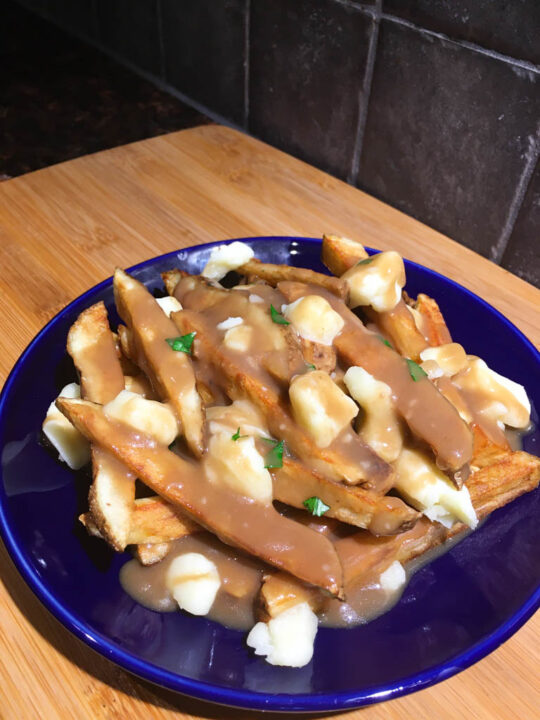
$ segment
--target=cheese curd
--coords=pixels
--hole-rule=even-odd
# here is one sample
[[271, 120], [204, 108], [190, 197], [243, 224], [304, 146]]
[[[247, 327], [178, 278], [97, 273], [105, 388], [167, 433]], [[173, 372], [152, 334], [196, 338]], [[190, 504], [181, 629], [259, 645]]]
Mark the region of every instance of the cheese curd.
[[253, 328], [250, 326], [243, 323], [232, 327], [226, 331], [223, 341], [223, 343], [228, 349], [236, 352], [247, 353], [250, 349], [253, 332]]
[[[65, 462], [71, 469], [78, 470], [90, 461], [90, 444], [58, 409], [53, 401], [49, 407], [42, 428], [45, 435], [58, 452], [60, 461]], [[70, 383], [61, 390], [58, 397], [73, 398], [80, 398], [80, 386], [76, 383]]]
[[523, 386], [501, 375], [490, 369], [483, 359], [473, 356], [468, 356], [468, 367], [453, 378], [453, 382], [459, 388], [474, 397], [481, 398], [483, 407], [480, 411], [489, 418], [515, 428], [524, 429], [529, 425], [531, 408], [527, 394]]
[[405, 270], [403, 261], [400, 255], [394, 251], [388, 251], [379, 253], [370, 257], [369, 262], [362, 261], [343, 274], [342, 279], [346, 281], [349, 289], [349, 305], [353, 308], [360, 306], [370, 306], [378, 312], [390, 311], [397, 305], [401, 298], [401, 291], [405, 284]]
[[162, 298], [156, 298], [156, 301], [166, 315], [170, 317], [173, 312], [177, 312], [182, 310], [182, 306], [178, 300], [174, 297], [170, 296], [166, 296]]
[[216, 434], [220, 432], [231, 435], [239, 428], [242, 435], [254, 435], [268, 437], [269, 433], [264, 417], [257, 407], [247, 399], [235, 400], [232, 404], [225, 406], [213, 406], [206, 409], [206, 416], [208, 423], [208, 427], [211, 434]]
[[262, 655], [269, 664], [290, 667], [303, 667], [311, 661], [313, 655], [314, 643], [318, 625], [317, 617], [306, 601], [284, 611], [266, 623], [260, 622], [253, 627], [247, 638], [247, 645], [254, 649], [255, 655]]
[[327, 345], [332, 345], [334, 339], [344, 326], [344, 320], [331, 306], [325, 298], [317, 295], [307, 295], [288, 305], [283, 306], [282, 310], [285, 317], [301, 337], [307, 340]]
[[211, 608], [221, 584], [220, 577], [216, 565], [202, 554], [192, 552], [178, 556], [172, 561], [167, 571], [166, 584], [180, 608], [194, 615], [202, 616], [207, 615]]
[[406, 582], [406, 574], [405, 570], [399, 561], [395, 560], [380, 576], [380, 584], [383, 590], [387, 592], [394, 592], [400, 589]]
[[394, 486], [409, 504], [421, 511], [431, 520], [439, 522], [449, 529], [456, 521], [461, 521], [473, 529], [477, 526], [478, 520], [470, 498], [469, 492], [465, 484], [459, 491], [436, 465], [421, 451], [409, 449], [404, 449], [395, 463], [396, 478]]
[[383, 382], [377, 380], [369, 373], [361, 367], [352, 367], [347, 370], [343, 379], [350, 394], [365, 411], [365, 416], [360, 430], [360, 434], [366, 443], [382, 458], [388, 462], [395, 460], [401, 452], [403, 441], [401, 426], [393, 403], [391, 390], [389, 386]]
[[[456, 374], [466, 367], [467, 363], [467, 356], [463, 347], [457, 343], [449, 343], [434, 347], [429, 347], [420, 352], [420, 359], [425, 363], [435, 362], [442, 373], [439, 376], [445, 375], [450, 377]], [[422, 365], [425, 370], [429, 373], [427, 369]], [[428, 365], [428, 369], [433, 366]]]
[[309, 433], [317, 445], [322, 448], [327, 447], [358, 413], [359, 409], [355, 402], [343, 392], [325, 372], [316, 370], [293, 378], [289, 388], [289, 395], [296, 422]]
[[168, 405], [154, 400], [149, 400], [135, 393], [124, 389], [114, 399], [104, 406], [103, 410], [108, 417], [125, 423], [144, 433], [148, 434], [158, 442], [164, 445], [170, 445], [175, 439], [179, 432], [176, 416]]
[[221, 245], [212, 249], [209, 259], [202, 272], [202, 276], [215, 281], [221, 280], [228, 272], [236, 269], [250, 260], [254, 257], [254, 251], [246, 244], [240, 241], [236, 241], [226, 245]]
[[227, 486], [236, 493], [264, 504], [272, 503], [272, 481], [270, 473], [264, 466], [264, 460], [255, 447], [254, 437], [241, 437], [236, 440], [232, 440], [232, 435], [228, 432], [215, 434], [210, 438], [204, 462], [205, 475], [209, 480], [217, 485]]

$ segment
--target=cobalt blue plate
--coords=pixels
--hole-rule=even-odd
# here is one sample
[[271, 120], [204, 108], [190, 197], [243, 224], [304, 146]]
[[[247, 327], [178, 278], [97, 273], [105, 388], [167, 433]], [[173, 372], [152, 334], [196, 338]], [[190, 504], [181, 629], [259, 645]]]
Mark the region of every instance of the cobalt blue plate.
[[[7, 548], [26, 582], [49, 610], [75, 635], [116, 664], [156, 684], [205, 700], [245, 708], [288, 711], [326, 711], [353, 708], [406, 694], [450, 677], [485, 656], [516, 631], [533, 614], [540, 601], [540, 491], [527, 494], [492, 515], [480, 529], [415, 575], [398, 605], [370, 624], [349, 630], [320, 629], [312, 662], [302, 669], [272, 667], [246, 649], [244, 635], [207, 620], [178, 613], [158, 614], [136, 604], [120, 587], [117, 572], [130, 555], [112, 553], [98, 540], [88, 537], [75, 518], [85, 508], [88, 480], [77, 476], [40, 445], [40, 427], [50, 401], [76, 375], [64, 349], [68, 328], [85, 307], [104, 299], [115, 324], [111, 279], [94, 287], [61, 311], [33, 340], [14, 367], [0, 396], [0, 446], [2, 450], [0, 489], [0, 529]], [[437, 298], [455, 340], [463, 344], [470, 353], [482, 356], [493, 369], [525, 385], [536, 407], [540, 407], [538, 380], [539, 355], [530, 342], [503, 316], [468, 290], [432, 271], [407, 261], [407, 291], [413, 296], [422, 291]], [[314, 239], [269, 237], [246, 239], [260, 259], [324, 270], [319, 260], [320, 242]], [[177, 265], [195, 273], [203, 267], [212, 245], [203, 245], [142, 262], [129, 271], [154, 291], [162, 288], [159, 272]], [[524, 438], [524, 449], [538, 453], [540, 433], [537, 429]]]

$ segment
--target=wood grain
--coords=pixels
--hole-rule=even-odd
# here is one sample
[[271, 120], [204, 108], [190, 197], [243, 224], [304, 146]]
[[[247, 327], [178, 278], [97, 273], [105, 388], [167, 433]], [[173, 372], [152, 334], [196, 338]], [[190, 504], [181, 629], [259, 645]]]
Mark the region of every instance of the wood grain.
[[[223, 127], [206, 126], [137, 143], [51, 167], [0, 184], [0, 377], [3, 381], [21, 351], [49, 318], [89, 287], [110, 275], [115, 265], [128, 266], [161, 253], [207, 241], [241, 236], [282, 234], [320, 236], [324, 232], [348, 235], [380, 249], [396, 249], [405, 256], [446, 274], [485, 298], [519, 326], [534, 343], [540, 343], [539, 290], [427, 227], [351, 187], [260, 142]], [[4, 720], [31, 718], [97, 720], [136, 717], [169, 720], [182, 718], [251, 719], [256, 713], [225, 709], [184, 698], [142, 682], [105, 660], [69, 634], [39, 603], [16, 572], [4, 548], [0, 548], [2, 583], [0, 587], [0, 717]], [[391, 720], [475, 717], [484, 719], [531, 718], [540, 715], [540, 690], [538, 683], [540, 618], [535, 617], [500, 649], [473, 667], [437, 686], [409, 696], [339, 716], [357, 720]]]

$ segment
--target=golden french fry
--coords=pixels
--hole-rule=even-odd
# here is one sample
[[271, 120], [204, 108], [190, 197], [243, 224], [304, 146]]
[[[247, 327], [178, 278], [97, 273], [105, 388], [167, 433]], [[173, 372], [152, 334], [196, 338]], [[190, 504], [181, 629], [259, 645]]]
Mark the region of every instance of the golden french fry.
[[[125, 424], [109, 420], [98, 405], [81, 400], [58, 398], [57, 406], [84, 436], [101, 446], [130, 468], [149, 487], [163, 498], [186, 513], [193, 520], [213, 532], [226, 542], [242, 549], [281, 569], [285, 570], [309, 583], [323, 588], [334, 595], [340, 596], [342, 570], [333, 547], [328, 539], [280, 515], [271, 505], [251, 501], [225, 488], [214, 484], [201, 474], [197, 466], [187, 461]], [[312, 563], [312, 557], [317, 557], [318, 563]], [[276, 536], [280, 538], [279, 545], [275, 541]]]
[[437, 303], [434, 299], [420, 292], [413, 307], [422, 315], [423, 321], [423, 330], [430, 346], [437, 346], [453, 342], [452, 338], [443, 316]]
[[[117, 354], [113, 335], [109, 327], [107, 312], [102, 302], [87, 309], [81, 314], [68, 333], [67, 348], [81, 377], [81, 397], [103, 404], [108, 402], [124, 389], [124, 378], [120, 361]], [[113, 457], [97, 446], [92, 446], [92, 466], [93, 480], [89, 493], [89, 507], [100, 533], [114, 549], [121, 551], [126, 548], [135, 493], [134, 475]]]
[[143, 370], [164, 401], [169, 401], [180, 420], [189, 447], [198, 458], [204, 452], [204, 420], [201, 400], [196, 388], [195, 378], [190, 357], [186, 352], [174, 351], [166, 341], [178, 336], [176, 327], [159, 306], [153, 297], [143, 285], [129, 276], [121, 270], [117, 269], [114, 276], [114, 285], [115, 297], [119, 313], [129, 327], [132, 337], [132, 345], [135, 349], [136, 362]]
[[368, 307], [364, 308], [367, 317], [375, 323], [384, 335], [388, 337], [391, 343], [400, 354], [420, 363], [420, 354], [429, 344], [416, 326], [414, 319], [405, 302], [402, 298], [393, 310], [382, 312], [377, 312]]
[[362, 244], [351, 239], [334, 235], [323, 235], [321, 254], [321, 259], [323, 263], [330, 271], [334, 275], [340, 277], [360, 260], [369, 257]]
[[322, 287], [331, 292], [342, 299], [346, 298], [348, 294], [347, 286], [345, 282], [338, 278], [330, 276], [307, 269], [284, 265], [266, 263], [253, 259], [238, 268], [238, 272], [247, 276], [263, 280], [274, 287], [280, 282], [288, 280], [302, 282]]
[[159, 562], [167, 555], [171, 548], [170, 543], [166, 542], [160, 543], [149, 543], [137, 545], [135, 549], [135, 556], [141, 564], [147, 566], [155, 564]]
[[336, 353], [332, 345], [326, 345], [301, 338], [300, 340], [303, 356], [306, 363], [314, 365], [316, 370], [322, 370], [330, 374], [335, 370], [337, 359]]

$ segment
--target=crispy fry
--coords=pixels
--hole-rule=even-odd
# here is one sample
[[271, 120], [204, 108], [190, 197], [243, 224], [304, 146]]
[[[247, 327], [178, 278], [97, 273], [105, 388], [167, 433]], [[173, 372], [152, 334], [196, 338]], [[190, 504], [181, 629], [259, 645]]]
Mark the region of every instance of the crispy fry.
[[137, 545], [135, 551], [135, 556], [142, 565], [148, 566], [160, 562], [168, 553], [171, 547], [170, 543], [164, 542], [154, 544], [150, 543]]
[[478, 423], [473, 422], [471, 426], [473, 433], [474, 442], [472, 463], [475, 467], [480, 468], [493, 464], [497, 460], [510, 451], [510, 446], [504, 433], [501, 433], [497, 442], [485, 432], [485, 431]]
[[136, 350], [133, 343], [132, 333], [125, 325], [119, 324], [117, 328], [117, 332], [121, 350], [123, 355], [130, 360], [135, 367]]
[[280, 282], [287, 280], [307, 283], [318, 286], [323, 287], [341, 299], [346, 299], [348, 292], [346, 283], [338, 278], [333, 277], [304, 268], [299, 268], [287, 265], [281, 265], [266, 263], [253, 259], [238, 268], [238, 272], [247, 276], [261, 279], [274, 287]]
[[323, 602], [323, 596], [316, 588], [308, 587], [284, 571], [265, 575], [259, 597], [260, 605], [259, 612], [261, 620], [265, 621], [278, 615], [282, 612], [302, 602], [307, 602], [315, 612]]
[[196, 332], [196, 345], [195, 352], [214, 366], [216, 372], [220, 374], [223, 387], [231, 399], [240, 399], [247, 396], [264, 414], [271, 432], [275, 437], [285, 440], [289, 448], [305, 463], [329, 477], [339, 481], [344, 479], [351, 483], [368, 483], [380, 493], [386, 492], [392, 484], [392, 468], [376, 455], [354, 432], [347, 447], [353, 457], [344, 454], [341, 449], [319, 448], [307, 433], [297, 426], [276, 391], [266, 385], [258, 378], [246, 373], [244, 368], [236, 362], [234, 357], [224, 351], [214, 331], [202, 315], [184, 309], [172, 316], [181, 332]]
[[[86, 401], [58, 398], [57, 406], [83, 435], [102, 446], [130, 468], [151, 489], [176, 507], [181, 508], [192, 519], [213, 532], [226, 542], [242, 549], [281, 569], [285, 570], [309, 583], [323, 588], [334, 595], [340, 595], [342, 570], [333, 547], [328, 539], [280, 515], [272, 506], [250, 501], [222, 487], [215, 485], [202, 476], [197, 467], [126, 425], [107, 418], [100, 407]], [[312, 563], [312, 557], [317, 557], [318, 563]], [[276, 546], [275, 537], [281, 538]]]
[[189, 447], [198, 458], [204, 452], [204, 424], [202, 404], [195, 385], [195, 378], [190, 358], [185, 352], [176, 352], [167, 344], [166, 340], [177, 336], [176, 326], [163, 312], [152, 296], [143, 285], [129, 276], [121, 270], [117, 269], [114, 276], [114, 285], [115, 297], [119, 313], [131, 330], [137, 363], [149, 378], [163, 400], [169, 401], [180, 420]]
[[185, 273], [184, 273], [178, 269], [172, 269], [161, 274], [167, 292], [170, 296], [174, 296], [174, 292], [176, 287], [178, 283]]
[[[346, 366], [361, 366], [378, 380], [388, 384], [396, 398], [396, 407], [415, 435], [430, 445], [438, 459], [441, 467], [447, 468], [456, 484], [460, 481], [456, 475], [471, 461], [473, 448], [472, 433], [453, 405], [445, 399], [433, 384], [426, 379], [414, 380], [404, 359], [383, 343], [377, 335], [370, 333], [352, 311], [343, 303], [329, 293], [324, 293], [325, 297], [345, 321], [345, 326], [333, 343]], [[290, 302], [313, 292], [311, 287], [298, 283], [280, 283], [279, 288]], [[444, 435], [439, 432], [440, 426], [445, 428]]]
[[369, 257], [362, 244], [351, 239], [334, 235], [323, 235], [321, 254], [321, 259], [323, 263], [330, 271], [334, 275], [340, 277], [356, 263], [360, 260]]
[[[103, 303], [98, 303], [83, 312], [68, 333], [67, 348], [81, 376], [82, 397], [102, 404], [112, 400], [124, 387], [124, 379], [113, 336], [109, 327], [107, 313]], [[95, 522], [101, 534], [114, 549], [122, 551], [127, 543], [135, 492], [134, 475], [100, 447], [92, 446], [92, 466], [93, 480], [89, 493], [89, 506]]]
[[395, 348], [400, 354], [417, 362], [420, 362], [420, 352], [428, 347], [428, 343], [416, 326], [414, 319], [405, 302], [402, 298], [393, 310], [385, 312], [377, 312], [368, 307], [363, 308], [365, 313], [380, 329], [384, 335], [388, 337]]
[[413, 307], [422, 315], [423, 321], [423, 330], [430, 346], [437, 346], [453, 342], [452, 341], [451, 335], [443, 316], [437, 303], [434, 299], [420, 292]]
[[368, 529], [372, 523], [381, 529], [383, 534], [395, 534], [410, 528], [421, 515], [397, 498], [390, 504], [387, 499], [362, 488], [333, 481], [305, 467], [300, 463], [289, 458], [283, 458], [283, 467], [272, 471], [274, 498], [286, 504], [303, 509], [303, 501], [310, 497], [317, 496], [330, 507], [325, 516], [335, 518], [345, 523]]

